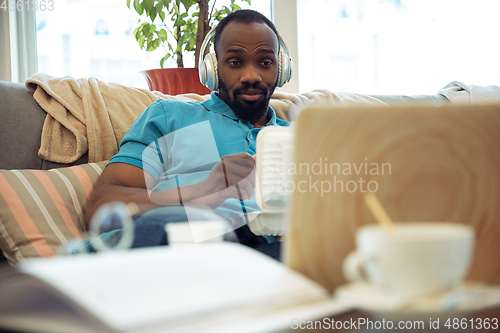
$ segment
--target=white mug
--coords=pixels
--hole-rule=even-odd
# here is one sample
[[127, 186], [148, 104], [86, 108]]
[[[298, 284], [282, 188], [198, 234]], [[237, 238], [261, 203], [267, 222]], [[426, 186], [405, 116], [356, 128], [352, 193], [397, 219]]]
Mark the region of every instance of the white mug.
[[392, 233], [378, 225], [367, 225], [358, 229], [356, 233], [356, 250], [348, 255], [344, 261], [344, 276], [351, 282], [364, 282], [382, 292], [395, 296], [410, 297], [453, 287], [462, 281], [468, 272], [472, 261], [474, 249], [474, 230], [471, 226], [453, 223], [435, 222], [409, 222], [405, 223], [395, 223], [395, 227]]
[[220, 242], [224, 241], [224, 235], [231, 230], [228, 230], [227, 222], [220, 220], [209, 220], [205, 221], [190, 221], [169, 223], [165, 224], [165, 230], [167, 234], [168, 244], [171, 245], [187, 244], [206, 243]]

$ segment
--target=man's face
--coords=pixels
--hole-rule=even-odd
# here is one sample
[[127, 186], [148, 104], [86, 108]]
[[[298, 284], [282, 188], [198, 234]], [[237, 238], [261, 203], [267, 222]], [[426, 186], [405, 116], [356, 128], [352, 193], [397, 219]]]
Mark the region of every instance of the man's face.
[[237, 117], [253, 124], [266, 119], [269, 101], [276, 87], [278, 71], [278, 62], [277, 58], [279, 46], [275, 33], [264, 23], [247, 23], [232, 21], [225, 26], [219, 38], [217, 47], [219, 82], [220, 86], [219, 91], [220, 98], [229, 105]]

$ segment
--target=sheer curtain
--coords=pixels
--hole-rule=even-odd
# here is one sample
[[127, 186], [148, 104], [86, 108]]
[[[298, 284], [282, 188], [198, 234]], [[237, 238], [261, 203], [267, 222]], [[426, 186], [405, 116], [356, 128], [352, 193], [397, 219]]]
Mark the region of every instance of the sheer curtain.
[[1, 48], [0, 53], [0, 80], [16, 82], [23, 82], [29, 77], [37, 72], [36, 40], [35, 23], [35, 12], [25, 7], [23, 7], [18, 10], [0, 10], [0, 44]]

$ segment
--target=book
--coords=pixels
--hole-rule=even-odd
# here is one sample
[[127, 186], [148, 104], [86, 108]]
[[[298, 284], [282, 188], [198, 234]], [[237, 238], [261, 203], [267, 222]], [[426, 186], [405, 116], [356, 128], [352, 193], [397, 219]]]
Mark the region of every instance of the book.
[[267, 332], [290, 328], [292, 318], [307, 320], [319, 319], [350, 310], [344, 305], [337, 303], [325, 288], [264, 254], [236, 243], [223, 243], [170, 246], [54, 257], [46, 259], [31, 259], [15, 267], [3, 267], [0, 272], [0, 328], [31, 332], [138, 332]]

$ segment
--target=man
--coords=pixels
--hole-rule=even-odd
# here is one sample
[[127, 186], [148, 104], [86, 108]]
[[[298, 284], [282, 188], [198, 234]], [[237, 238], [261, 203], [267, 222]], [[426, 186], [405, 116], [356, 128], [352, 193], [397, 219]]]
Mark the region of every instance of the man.
[[140, 208], [139, 214], [134, 216], [135, 236], [134, 247], [161, 245], [165, 243], [163, 227], [166, 222], [191, 220], [187, 215], [195, 216], [201, 212], [191, 206], [199, 205], [213, 209], [216, 213], [230, 221], [242, 243], [255, 247], [268, 243], [269, 239], [253, 235], [245, 224], [244, 213], [259, 210], [254, 197], [255, 178], [253, 170], [255, 166], [256, 136], [263, 126], [289, 126], [288, 122], [277, 118], [274, 111], [269, 106], [269, 101], [277, 85], [279, 44], [278, 32], [272, 23], [260, 13], [250, 10], [241, 10], [232, 13], [222, 20], [216, 30], [214, 43], [217, 58], [219, 91], [213, 92], [210, 99], [204, 102], [187, 102], [167, 100], [159, 100], [151, 104], [136, 120], [122, 140], [119, 153], [113, 157], [97, 183], [86, 213], [86, 223], [90, 223], [92, 217], [100, 205], [114, 201], [137, 204]]

